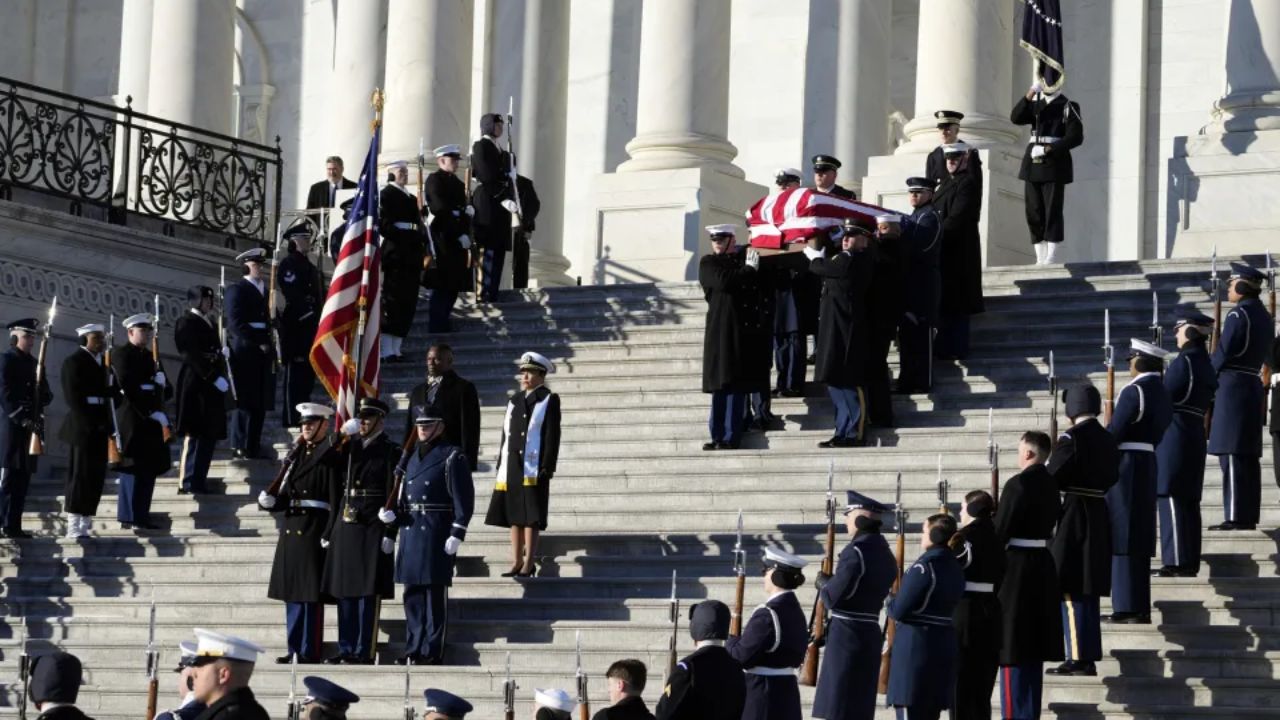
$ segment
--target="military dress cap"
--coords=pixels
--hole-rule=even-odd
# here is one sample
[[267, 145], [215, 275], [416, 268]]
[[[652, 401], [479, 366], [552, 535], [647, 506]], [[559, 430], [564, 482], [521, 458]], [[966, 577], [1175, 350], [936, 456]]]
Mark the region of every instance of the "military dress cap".
[[197, 649], [197, 643], [190, 641], [181, 641], [179, 644], [179, 650], [180, 654], [177, 666], [174, 668], [174, 672], [180, 672], [193, 665], [196, 657]]
[[376, 397], [363, 397], [360, 401], [357, 414], [360, 416], [373, 415], [385, 416], [389, 414], [390, 408], [386, 402]]
[[955, 143], [942, 145], [943, 152], [944, 156], [958, 155], [966, 153], [970, 150], [970, 146], [963, 142], [958, 142]]
[[135, 327], [154, 327], [155, 323], [155, 317], [149, 313], [140, 313], [128, 317], [124, 320], [123, 325], [127, 330]]
[[455, 719], [460, 719], [473, 710], [473, 706], [461, 697], [440, 689], [428, 688], [424, 693], [426, 713], [439, 713]]
[[197, 638], [196, 664], [212, 660], [222, 659], [241, 662], [256, 663], [259, 655], [265, 652], [263, 648], [256, 644], [245, 639], [201, 628], [195, 628], [193, 631]]
[[434, 149], [433, 154], [437, 157], [441, 157], [450, 155], [460, 157], [461, 155], [461, 149], [459, 145], [455, 144], [449, 144], [447, 145], [443, 145]]
[[883, 214], [879, 214], [875, 216], [875, 220], [878, 224], [881, 223], [896, 224], [901, 223], [902, 219], [900, 215], [893, 213], [885, 213]]
[[715, 600], [705, 600], [691, 606], [689, 612], [689, 621], [690, 633], [695, 642], [706, 640], [724, 640], [728, 639], [731, 617], [730, 608], [725, 603]]
[[416, 406], [413, 408], [414, 424], [422, 426], [429, 425], [437, 422], [441, 422], [445, 419], [443, 413], [433, 404]]
[[1265, 274], [1261, 271], [1247, 264], [1233, 261], [1230, 265], [1232, 278], [1241, 279], [1256, 284], [1260, 284], [1265, 278]]
[[536, 706], [549, 708], [566, 712], [572, 712], [577, 703], [573, 699], [566, 690], [555, 688], [550, 689], [535, 689], [534, 697]]
[[934, 182], [930, 179], [925, 177], [910, 177], [906, 179], [907, 191], [933, 191], [936, 187]]
[[1178, 311], [1176, 316], [1175, 327], [1185, 325], [1189, 325], [1201, 327], [1210, 327], [1215, 324], [1213, 318], [1205, 314], [1192, 306]]
[[873, 513], [886, 513], [893, 509], [859, 492], [851, 490], [847, 492], [847, 501], [845, 511], [845, 515], [855, 510], [866, 510]]
[[403, 160], [394, 160], [396, 161], [389, 162], [386, 166], [388, 170], [392, 170], [407, 169], [408, 165], [407, 161]]
[[310, 238], [314, 236], [315, 231], [311, 223], [302, 220], [292, 225], [282, 233], [283, 239], [293, 239], [303, 237]]
[[60, 651], [35, 657], [31, 662], [29, 669], [29, 698], [36, 703], [75, 703], [82, 681], [82, 664], [76, 656]]
[[1163, 360], [1167, 354], [1165, 350], [1149, 342], [1135, 338], [1131, 338], [1130, 343], [1130, 350], [1129, 357], [1147, 356], [1153, 358]]
[[6, 328], [13, 332], [20, 332], [30, 334], [34, 334], [38, 332], [39, 324], [39, 320], [35, 318], [25, 318], [9, 322]]
[[1063, 402], [1066, 415], [1070, 418], [1079, 417], [1085, 415], [1098, 415], [1101, 411], [1101, 396], [1096, 387], [1088, 383], [1081, 383], [1066, 388], [1063, 392]]
[[295, 411], [300, 415], [300, 421], [305, 422], [327, 419], [334, 414], [334, 410], [330, 407], [321, 403], [307, 402], [296, 404]]
[[345, 710], [351, 705], [359, 702], [359, 696], [329, 680], [316, 676], [307, 676], [302, 679], [307, 692], [307, 699], [303, 702], [314, 702], [341, 711]]
[[838, 159], [830, 155], [819, 154], [812, 157], [812, 165], [815, 170], [821, 170], [830, 169], [835, 170], [839, 169], [842, 165]]
[[239, 254], [236, 258], [237, 262], [243, 264], [251, 262], [261, 263], [265, 260], [267, 253], [265, 249], [260, 247], [255, 247]]
[[807, 561], [796, 555], [783, 551], [772, 548], [765, 548], [763, 555], [763, 561], [766, 567], [784, 567], [799, 570], [807, 565]]
[[869, 236], [873, 233], [872, 229], [867, 226], [864, 221], [858, 218], [848, 217], [843, 220], [842, 226], [846, 235], [851, 233]]
[[954, 124], [960, 124], [964, 117], [963, 113], [952, 110], [939, 110], [934, 113], [938, 128]]
[[795, 168], [787, 167], [777, 169], [775, 173], [775, 180], [780, 183], [787, 180], [799, 181], [802, 177], [801, 171]]
[[186, 294], [188, 302], [193, 303], [197, 303], [201, 300], [206, 298], [211, 299], [216, 296], [212, 287], [200, 285], [196, 285], [189, 288]]
[[78, 327], [76, 330], [78, 336], [83, 336], [94, 333], [105, 333], [105, 325], [98, 323], [91, 323]]
[[519, 361], [519, 370], [536, 370], [541, 371], [545, 374], [554, 374], [556, 370], [553, 362], [540, 353], [531, 351], [523, 353]]
[[705, 226], [705, 231], [713, 238], [720, 236], [736, 236], [737, 227], [732, 224], [717, 224]]

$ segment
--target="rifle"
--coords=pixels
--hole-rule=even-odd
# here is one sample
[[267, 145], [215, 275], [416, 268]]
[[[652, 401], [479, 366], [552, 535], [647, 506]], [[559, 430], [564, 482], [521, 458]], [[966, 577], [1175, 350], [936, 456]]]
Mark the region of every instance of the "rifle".
[[[816, 686], [820, 652], [820, 647], [825, 638], [826, 608], [819, 591], [815, 600], [809, 624], [810, 638], [800, 672], [799, 684], [811, 687]], [[835, 499], [833, 487], [834, 462], [829, 460], [828, 487], [826, 501], [827, 522], [824, 557], [820, 571], [827, 576], [833, 573], [835, 531]]]
[[270, 339], [274, 349], [275, 369], [279, 370], [283, 363], [282, 347], [278, 328], [276, 290], [278, 262], [278, 258], [283, 232], [277, 227], [277, 235], [272, 254], [272, 264], [269, 279], [268, 304], [268, 324], [270, 328]]
[[1151, 343], [1158, 347], [1162, 346], [1163, 342], [1163, 330], [1159, 322], [1158, 297], [1158, 292], [1152, 291], [1152, 321], [1149, 327], [1151, 331]]
[[115, 385], [115, 376], [111, 369], [111, 351], [114, 341], [114, 314], [110, 314], [108, 328], [106, 336], [106, 347], [104, 351], [104, 366], [107, 378], [109, 406], [112, 424], [112, 432], [108, 439], [107, 457], [110, 465], [117, 465], [122, 462], [121, 452], [122, 440], [118, 424], [115, 394], [112, 389]]
[[282, 490], [304, 444], [303, 437], [300, 435], [294, 446], [282, 462], [281, 466], [271, 484], [266, 491], [268, 495], [278, 496]]
[[425, 250], [422, 270], [427, 270], [432, 261], [435, 250], [430, 228], [426, 215], [427, 204], [425, 198], [425, 153], [424, 140], [420, 136], [419, 145], [419, 152], [417, 158], [418, 177], [417, 186], [417, 206], [419, 214], [419, 220], [424, 228], [425, 242]]
[[19, 616], [21, 631], [20, 646], [20, 654], [18, 660], [19, 683], [21, 687], [21, 696], [18, 700], [18, 714], [19, 720], [26, 720], [27, 714], [27, 700], [29, 692], [30, 668], [30, 657], [27, 651], [27, 628], [24, 614], [20, 612]]
[[590, 706], [588, 692], [588, 678], [582, 669], [581, 654], [581, 638], [580, 631], [575, 631], [576, 653], [576, 675], [577, 697], [579, 713], [579, 720], [590, 720]]
[[[155, 368], [158, 373], [163, 373], [163, 369], [160, 358], [158, 342], [158, 338], [160, 325], [160, 299], [158, 293], [154, 295], [154, 322], [153, 335], [151, 343], [151, 351]], [[162, 427], [162, 433], [163, 441], [167, 443], [171, 441], [173, 436], [173, 431], [170, 425], [166, 425]], [[164, 387], [160, 387], [157, 390], [163, 402], [164, 394]], [[166, 375], [166, 385], [167, 383], [167, 373]]]
[[1213, 253], [1211, 259], [1210, 286], [1210, 295], [1214, 305], [1214, 322], [1211, 332], [1210, 345], [1209, 349], [1211, 354], [1216, 348], [1220, 337], [1222, 306], [1222, 301], [1220, 293], [1220, 280], [1217, 269], [1217, 249], [1215, 244], [1213, 248]]
[[407, 466], [417, 441], [416, 429], [411, 429], [403, 443], [401, 456], [393, 472], [393, 486], [384, 506], [385, 510], [393, 510], [399, 498], [403, 478], [407, 471]]
[[[1268, 424], [1269, 418], [1270, 390], [1272, 382], [1273, 372], [1270, 362], [1264, 362], [1262, 370], [1262, 376], [1264, 391], [1264, 397], [1262, 410], [1263, 414], [1263, 423]], [[1272, 264], [1271, 254], [1268, 249], [1265, 260], [1269, 289], [1269, 312], [1274, 322], [1276, 314], [1276, 301], [1275, 270]]]
[[[513, 196], [517, 208], [516, 217], [522, 220], [522, 212], [523, 208], [519, 194], [518, 181], [517, 159], [514, 147], [514, 121], [513, 117], [514, 103], [514, 98], [509, 95], [509, 106], [506, 118], [506, 127], [505, 132], [507, 140], [507, 150], [509, 157], [509, 174]], [[514, 248], [514, 223], [512, 229], [513, 236], [512, 241]]]
[[416, 720], [416, 711], [410, 699], [411, 677], [411, 669], [413, 665], [413, 657], [406, 658], [405, 669], [405, 675], [403, 705], [403, 720]]
[[291, 678], [289, 694], [287, 702], [288, 704], [286, 715], [286, 720], [299, 720], [300, 716], [300, 703], [297, 698], [296, 690], [297, 674], [297, 654], [296, 652], [291, 655]]
[[507, 652], [506, 659], [506, 675], [503, 685], [504, 708], [505, 720], [515, 720], [515, 693], [518, 688], [517, 683], [512, 679], [510, 663], [510, 652]]
[[729, 634], [736, 637], [741, 634], [745, 586], [746, 562], [745, 551], [742, 546], [743, 520], [743, 514], [740, 509], [738, 516], [736, 543], [732, 551], [733, 567], [736, 577], [735, 601], [732, 609], [731, 624]]
[[[902, 503], [902, 482], [901, 473], [897, 473], [897, 478], [894, 515], [896, 526], [896, 554], [897, 574], [890, 594], [886, 600], [886, 607], [890, 598], [895, 597], [899, 590], [904, 569], [905, 543], [905, 525], [909, 515]], [[892, 650], [896, 633], [896, 624], [892, 617], [886, 616], [886, 624], [883, 634], [884, 641], [877, 690], [881, 694], [887, 693], [892, 659]]]
[[219, 306], [218, 319], [218, 334], [223, 354], [223, 358], [232, 401], [238, 403], [238, 397], [232, 365], [229, 356], [229, 348], [226, 337], [225, 328], [225, 267], [221, 267], [220, 272], [220, 279], [218, 299]]
[[994, 441], [993, 426], [993, 409], [989, 407], [988, 420], [988, 437], [987, 442], [988, 462], [990, 474], [992, 500], [998, 503], [999, 487], [999, 445]]
[[941, 514], [951, 515], [948, 500], [949, 488], [949, 481], [943, 478], [942, 473], [942, 457], [940, 453], [938, 457], [937, 474], [937, 497], [939, 502]]
[[666, 675], [669, 679], [673, 675], [678, 659], [677, 654], [679, 607], [679, 601], [677, 595], [677, 572], [672, 570], [672, 588], [670, 602], [670, 621], [672, 625], [667, 664]]
[[155, 646], [156, 607], [153, 588], [152, 597], [149, 614], [148, 644], [145, 652], [146, 662], [146, 675], [148, 679], [146, 714], [144, 720], [152, 720], [156, 715], [158, 691], [158, 679], [157, 675], [159, 654]]
[[1104, 363], [1107, 375], [1107, 389], [1103, 409], [1104, 413], [1103, 425], [1109, 425], [1114, 408], [1115, 382], [1114, 349], [1111, 343], [1110, 330], [1109, 309], [1105, 309], [1104, 314], [1104, 343], [1102, 347], [1104, 351]]
[[[472, 194], [472, 168], [469, 161], [464, 173], [464, 188], [465, 206], [469, 208], [471, 206]], [[465, 266], [469, 269], [473, 269], [473, 257], [471, 249], [469, 247], [465, 252], [466, 263]], [[469, 221], [467, 224], [468, 234], [471, 238], [473, 246], [475, 241], [474, 236], [474, 229]]]
[[1049, 387], [1052, 399], [1052, 413], [1050, 418], [1049, 427], [1050, 441], [1051, 449], [1056, 446], [1058, 438], [1058, 408], [1059, 404], [1058, 381], [1056, 374], [1054, 353], [1051, 349], [1049, 359]]
[[45, 380], [45, 364], [48, 346], [57, 306], [57, 299], [56, 294], [52, 300], [48, 313], [48, 318], [44, 331], [44, 335], [38, 355], [35, 382], [32, 393], [32, 402], [33, 424], [27, 453], [32, 456], [40, 456], [44, 454], [45, 450], [43, 439], [44, 406], [41, 388]]

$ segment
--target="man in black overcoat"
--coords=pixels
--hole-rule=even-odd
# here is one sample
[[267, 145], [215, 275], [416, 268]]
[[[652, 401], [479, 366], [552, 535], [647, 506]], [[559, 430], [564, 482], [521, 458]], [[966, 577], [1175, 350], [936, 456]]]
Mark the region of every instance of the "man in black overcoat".
[[472, 196], [472, 203], [475, 209], [473, 227], [476, 243], [482, 255], [480, 287], [477, 288], [480, 302], [492, 302], [496, 300], [500, 287], [505, 257], [512, 244], [512, 214], [520, 212], [516, 199], [517, 186], [512, 182], [512, 158], [498, 143], [504, 132], [504, 117], [496, 112], [482, 115], [480, 123], [482, 137], [473, 144], [471, 151], [471, 164], [477, 185]]
[[964, 572], [965, 590], [955, 610], [954, 619], [961, 662], [957, 664], [955, 696], [952, 716], [954, 720], [988, 720], [991, 716], [991, 697], [996, 677], [1001, 641], [1002, 619], [1010, 610], [1004, 609], [1000, 594], [1005, 577], [1005, 558], [1004, 545], [997, 536], [997, 528], [993, 520], [995, 502], [986, 490], [974, 490], [966, 494], [961, 509], [962, 526], [949, 543]]
[[150, 507], [157, 477], [170, 469], [172, 464], [169, 447], [164, 437], [164, 428], [170, 424], [164, 409], [164, 403], [171, 391], [164, 376], [155, 363], [150, 346], [156, 320], [154, 316], [144, 313], [128, 317], [124, 324], [128, 331], [128, 341], [112, 351], [112, 369], [124, 398], [118, 412], [118, 422], [122, 440], [119, 485], [117, 500], [117, 518], [123, 528], [155, 529], [150, 518]]
[[227, 401], [231, 384], [226, 372], [227, 361], [218, 335], [216, 321], [209, 316], [214, 300], [214, 290], [206, 286], [196, 286], [188, 290], [187, 296], [192, 308], [175, 323], [174, 341], [182, 360], [177, 382], [177, 432], [183, 439], [179, 468], [180, 493], [205, 493], [208, 473], [216, 444], [227, 436]]
[[37, 457], [29, 453], [32, 432], [43, 433], [43, 408], [52, 402], [53, 397], [45, 375], [36, 388], [37, 360], [33, 354], [39, 329], [39, 321], [32, 317], [9, 323], [10, 347], [0, 355], [0, 409], [6, 416], [0, 420], [0, 537], [23, 539], [31, 536], [20, 528], [30, 479], [37, 466]]
[[231, 414], [229, 437], [233, 460], [264, 459], [260, 438], [266, 412], [274, 408], [276, 380], [274, 351], [270, 325], [267, 279], [264, 275], [265, 249], [253, 248], [237, 256], [237, 262], [244, 265], [244, 278], [225, 288], [224, 309], [232, 370], [236, 382], [237, 402]]
[[477, 467], [480, 431], [480, 405], [475, 385], [461, 377], [454, 369], [454, 354], [450, 345], [443, 343], [435, 343], [429, 348], [426, 359], [427, 375], [426, 381], [417, 385], [409, 393], [409, 404], [410, 412], [406, 414], [404, 438], [414, 431], [414, 408], [431, 407], [436, 409], [445, 422], [444, 438], [448, 443], [462, 449], [472, 469]]
[[109, 373], [103, 365], [103, 355], [107, 345], [104, 325], [90, 324], [78, 328], [79, 347], [64, 359], [61, 370], [61, 386], [68, 411], [58, 437], [69, 445], [70, 457], [63, 510], [67, 513], [67, 538], [87, 538], [102, 495], [108, 460], [107, 444], [112, 430], [111, 404], [117, 400], [113, 384], [109, 384]]
[[934, 196], [934, 206], [942, 220], [940, 322], [936, 354], [939, 358], [963, 360], [969, 354], [970, 316], [984, 311], [982, 283], [982, 258], [979, 229], [982, 205], [983, 184], [968, 165], [969, 147], [961, 143], [943, 147], [949, 174], [942, 182]]
[[467, 202], [467, 192], [463, 182], [456, 176], [461, 150], [458, 145], [446, 145], [434, 149], [438, 169], [429, 175], [425, 181], [426, 209], [431, 214], [430, 229], [435, 253], [432, 261], [422, 275], [422, 286], [431, 290], [428, 308], [428, 331], [433, 334], [452, 331], [450, 316], [459, 293], [472, 291], [472, 242], [470, 237], [471, 219], [476, 210]]
[[309, 257], [312, 234], [310, 225], [299, 224], [285, 233], [292, 247], [276, 269], [277, 284], [284, 301], [280, 316], [279, 332], [281, 347], [283, 378], [283, 411], [281, 415], [284, 427], [296, 428], [300, 420], [295, 406], [310, 400], [316, 381], [315, 371], [310, 362], [310, 351], [318, 329], [325, 291], [322, 287], [320, 273]]
[[382, 266], [383, 272], [381, 357], [395, 363], [403, 359], [401, 345], [411, 330], [417, 306], [420, 282], [425, 258], [432, 254], [418, 203], [407, 187], [408, 177], [407, 162], [398, 161], [388, 164], [389, 180], [379, 194], [379, 231], [381, 236]]
[[906, 243], [903, 237], [901, 215], [886, 213], [875, 217], [877, 228], [870, 245], [874, 260], [867, 293], [867, 312], [869, 332], [869, 341], [866, 347], [866, 386], [867, 420], [871, 425], [886, 428], [895, 426], [891, 396], [891, 374], [888, 363], [890, 347], [898, 333], [899, 322], [902, 317], [903, 284], [906, 280]]

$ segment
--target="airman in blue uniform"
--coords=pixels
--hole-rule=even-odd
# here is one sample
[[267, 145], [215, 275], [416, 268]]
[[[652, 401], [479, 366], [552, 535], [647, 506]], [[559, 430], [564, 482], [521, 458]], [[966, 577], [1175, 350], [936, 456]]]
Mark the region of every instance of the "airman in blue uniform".
[[273, 350], [269, 322], [268, 286], [263, 274], [266, 252], [261, 248], [254, 248], [239, 255], [236, 260], [245, 266], [245, 277], [226, 288], [224, 301], [230, 358], [237, 391], [237, 406], [231, 415], [229, 438], [234, 460], [261, 458], [261, 435], [265, 413], [274, 407], [275, 382]]
[[346, 717], [347, 712], [351, 705], [358, 703], [360, 699], [358, 695], [327, 679], [315, 676], [307, 676], [302, 679], [307, 693], [303, 703], [301, 717], [311, 720], [340, 720]]
[[898, 332], [900, 369], [895, 390], [900, 393], [928, 392], [932, 386], [933, 336], [937, 325], [941, 287], [940, 260], [942, 226], [940, 217], [933, 206], [934, 181], [924, 177], [907, 178], [908, 199], [914, 211], [902, 224], [902, 242], [905, 251], [907, 268], [905, 274], [913, 290], [903, 296], [904, 306]]
[[437, 689], [428, 689], [424, 692], [425, 706], [422, 720], [464, 720], [467, 713], [473, 712], [473, 705], [464, 699], [446, 691]]
[[325, 298], [321, 274], [310, 259], [312, 232], [310, 225], [302, 223], [285, 231], [285, 238], [292, 246], [276, 268], [276, 283], [285, 302], [280, 314], [279, 323], [283, 377], [283, 410], [281, 417], [285, 428], [298, 427], [300, 417], [294, 408], [297, 404], [309, 401], [315, 385], [316, 375], [310, 361], [310, 352], [318, 327], [323, 303]]
[[802, 569], [807, 562], [792, 554], [766, 547], [764, 554], [764, 589], [770, 595], [765, 603], [755, 608], [739, 636], [729, 638], [726, 647], [730, 655], [741, 664], [746, 675], [747, 699], [741, 720], [800, 720], [802, 713], [796, 669], [803, 663], [808, 641], [808, 631], [804, 612], [793, 590], [804, 583]]

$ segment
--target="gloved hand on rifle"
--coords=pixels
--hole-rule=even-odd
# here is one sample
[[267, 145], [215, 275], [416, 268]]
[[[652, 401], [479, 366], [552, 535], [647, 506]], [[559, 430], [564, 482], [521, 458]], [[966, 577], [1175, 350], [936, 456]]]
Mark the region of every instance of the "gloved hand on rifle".
[[266, 509], [273, 509], [277, 502], [276, 496], [269, 494], [264, 490], [259, 493], [258, 498], [258, 502], [260, 506]]
[[473, 218], [475, 214], [474, 207], [470, 205], [466, 205], [464, 210], [466, 214], [469, 218]]
[[353, 436], [359, 433], [359, 420], [356, 418], [350, 418], [341, 425], [338, 432], [348, 436]]
[[231, 354], [231, 350], [230, 350], [229, 346], [224, 345], [220, 350], [221, 355], [225, 358], [230, 358]]
[[149, 415], [150, 419], [154, 420], [162, 427], [167, 427], [169, 423], [167, 416], [162, 411], [156, 411]]
[[385, 537], [381, 539], [381, 553], [389, 555], [394, 553], [394, 541], [390, 538]]
[[329, 540], [321, 537], [320, 541], [320, 545], [322, 549], [327, 549], [331, 544]]
[[166, 384], [167, 378], [163, 371], [158, 371], [154, 376], [154, 381], [158, 386], [162, 386]]
[[228, 392], [230, 386], [227, 380], [222, 377], [217, 377], [213, 383], [215, 387], [219, 392], [224, 393]]
[[389, 525], [395, 522], [396, 518], [396, 513], [390, 509], [382, 508], [377, 515], [378, 519], [385, 524]]
[[506, 199], [501, 201], [501, 206], [512, 214], [520, 214], [520, 209], [517, 203], [511, 199]]
[[444, 550], [446, 554], [451, 556], [456, 555], [463, 541], [455, 536], [451, 536], [445, 540]]
[[470, 249], [471, 245], [471, 241], [469, 237], [464, 234], [459, 237], [459, 243], [462, 249], [466, 250]]
[[814, 586], [820, 592], [831, 579], [833, 575], [819, 571], [815, 577]]

